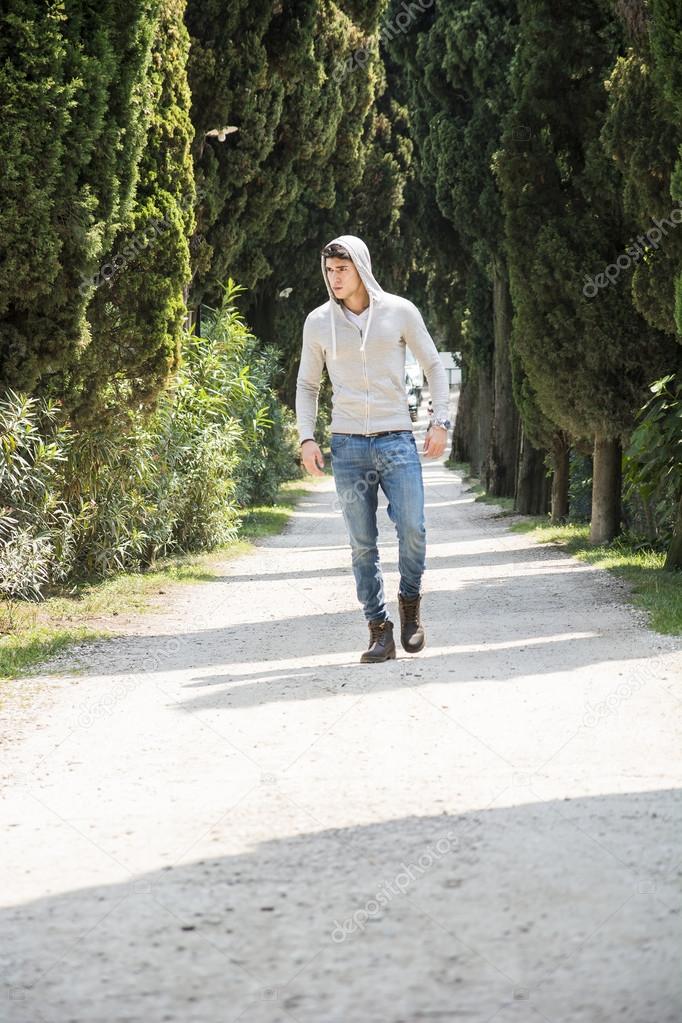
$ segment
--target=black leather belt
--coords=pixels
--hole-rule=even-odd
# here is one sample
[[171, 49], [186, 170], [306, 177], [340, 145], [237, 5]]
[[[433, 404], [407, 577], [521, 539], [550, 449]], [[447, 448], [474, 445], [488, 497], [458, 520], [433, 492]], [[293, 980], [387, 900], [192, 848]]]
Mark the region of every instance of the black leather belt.
[[385, 431], [382, 431], [364, 434], [354, 433], [344, 434], [344, 436], [367, 437], [373, 437], [386, 435], [395, 433], [400, 432], [410, 432], [412, 431], [400, 430], [389, 430]]

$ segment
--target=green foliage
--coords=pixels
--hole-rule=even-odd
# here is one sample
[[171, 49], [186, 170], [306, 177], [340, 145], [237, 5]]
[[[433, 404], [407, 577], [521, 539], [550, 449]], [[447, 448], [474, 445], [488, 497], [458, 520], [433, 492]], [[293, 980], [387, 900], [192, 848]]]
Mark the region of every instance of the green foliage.
[[[363, 131], [374, 93], [376, 52], [366, 66], [344, 74], [342, 65], [365, 41], [365, 29], [375, 21], [381, 3], [365, 4], [361, 26], [330, 0], [321, 3], [305, 0], [292, 6], [252, 0], [189, 0], [187, 22], [192, 39], [190, 75], [198, 184], [207, 192], [200, 209], [199, 231], [203, 241], [203, 263], [208, 272], [199, 272], [194, 285], [194, 296], [212, 298], [229, 271], [252, 289], [282, 264], [276, 254], [288, 254], [306, 239], [310, 211], [335, 207], [337, 183], [348, 178], [351, 185], [361, 178], [364, 160]], [[207, 132], [227, 124], [240, 128], [223, 143], [206, 138]]]
[[569, 458], [569, 517], [572, 522], [589, 522], [591, 512], [593, 473], [592, 458], [572, 449]]
[[627, 451], [625, 479], [630, 493], [637, 494], [645, 506], [650, 510], [652, 539], [668, 545], [673, 536], [678, 505], [682, 497], [682, 378], [670, 375], [655, 382], [651, 387], [652, 396], [641, 411]]
[[88, 521], [89, 509], [83, 505], [70, 508], [64, 498], [63, 477], [73, 435], [63, 420], [61, 409], [52, 401], [43, 401], [10, 391], [0, 405], [0, 592], [11, 598], [36, 599], [45, 585], [66, 578], [73, 569], [76, 553], [76, 537]]
[[[671, 110], [672, 135], [676, 146], [676, 155], [670, 180], [670, 194], [675, 201], [682, 202], [682, 138], [679, 128], [682, 111], [682, 74], [680, 60], [682, 52], [682, 11], [679, 0], [651, 0], [649, 5], [651, 17], [650, 30], [653, 68], [661, 93]], [[682, 334], [682, 257], [675, 267], [674, 287], [675, 305], [675, 318], [678, 334]]]
[[2, 164], [0, 191], [0, 387], [31, 391], [54, 383], [54, 393], [63, 394], [65, 380], [92, 339], [86, 317], [90, 289], [82, 286], [83, 277], [107, 252], [117, 228], [131, 207], [148, 116], [145, 84], [158, 8], [157, 0], [110, 0], [87, 6], [70, 1], [46, 4], [31, 0], [7, 0], [0, 16], [0, 149]]
[[[486, 278], [485, 255], [480, 261], [471, 254], [476, 230], [471, 221], [477, 218], [478, 201], [485, 184], [479, 176], [474, 207], [462, 218], [463, 180], [474, 180], [485, 161], [485, 152], [472, 151], [474, 166], [469, 172], [467, 160], [458, 159], [472, 106], [468, 86], [454, 56], [450, 58], [447, 51], [454, 35], [453, 26], [466, 18], [463, 3], [420, 14], [405, 34], [398, 34], [385, 45], [385, 59], [392, 89], [399, 95], [407, 112], [406, 119], [415, 150], [406, 187], [405, 214], [401, 228], [406, 237], [404, 249], [413, 253], [416, 286], [438, 332], [447, 336], [450, 349], [456, 344], [467, 362], [488, 363], [492, 341], [489, 282]], [[401, 9], [401, 4], [394, 0], [389, 9], [389, 22]], [[479, 93], [482, 104], [489, 103], [489, 96]], [[472, 50], [469, 54], [472, 65], [477, 60]]]
[[293, 413], [279, 402], [275, 388], [280, 369], [278, 351], [270, 347], [261, 352], [257, 338], [248, 331], [234, 302], [243, 290], [230, 280], [225, 288], [222, 306], [206, 322], [203, 338], [192, 338], [186, 358], [188, 368], [196, 364], [200, 372], [194, 383], [200, 390], [214, 395], [217, 402], [239, 425], [239, 459], [234, 472], [236, 502], [240, 506], [272, 503], [282, 481], [294, 478], [298, 444]]
[[88, 314], [92, 341], [83, 355], [77, 373], [80, 396], [77, 409], [78, 421], [84, 424], [122, 405], [152, 405], [178, 365], [185, 313], [184, 293], [190, 282], [189, 236], [193, 233], [195, 194], [190, 145], [194, 131], [189, 117], [190, 99], [186, 68], [190, 40], [183, 21], [185, 0], [160, 0], [144, 94], [146, 128], [145, 143], [138, 165], [134, 199], [96, 273], [100, 286], [93, 292]]
[[63, 409], [48, 400], [11, 394], [0, 404], [0, 592], [13, 598], [36, 599], [59, 584], [83, 578], [101, 578], [120, 571], [139, 571], [168, 553], [206, 549], [229, 542], [237, 535], [240, 509], [248, 504], [272, 500], [281, 482], [298, 475], [292, 413], [280, 406], [274, 391], [276, 364], [274, 353], [262, 356], [233, 303], [239, 290], [231, 281], [225, 289], [224, 302], [211, 320], [206, 338], [186, 337], [182, 364], [171, 388], [163, 394], [152, 416], [125, 409], [113, 420], [102, 420], [80, 432], [70, 424]]
[[[411, 150], [404, 111], [387, 87], [379, 50], [379, 17], [384, 4], [379, 0], [366, 4], [304, 1], [295, 5], [189, 0], [187, 21], [192, 39], [190, 78], [193, 98], [192, 115], [197, 131], [194, 147], [198, 188], [204, 191], [193, 245], [195, 272], [191, 301], [213, 301], [228, 273], [247, 284], [246, 314], [257, 335], [282, 353], [283, 371], [279, 392], [292, 404], [303, 322], [309, 310], [328, 298], [319, 271], [319, 249], [334, 235], [351, 232], [365, 237], [377, 262], [377, 274], [388, 289], [408, 279], [414, 255], [405, 249], [399, 225]], [[228, 124], [240, 128], [222, 143], [205, 135], [209, 130]]]
[[547, 1], [519, 0], [520, 42], [512, 73], [513, 105], [506, 119], [503, 144], [496, 163], [504, 197], [507, 243], [514, 314], [513, 341], [541, 413], [576, 438], [598, 435], [614, 438], [629, 428], [651, 377], [667, 367], [673, 342], [649, 325], [635, 311], [620, 281], [589, 297], [584, 293], [585, 277], [602, 271], [624, 251], [629, 240], [623, 215], [620, 181], [616, 167], [603, 151], [600, 138], [607, 102], [604, 80], [617, 58], [621, 41], [610, 3], [581, 2], [565, 6]]
[[[104, 0], [96, 5], [7, 0], [0, 15], [0, 353], [1, 518], [0, 585], [7, 594], [30, 599], [69, 579], [144, 567], [169, 551], [207, 548], [233, 536], [244, 508], [273, 500], [280, 481], [295, 473], [297, 447], [292, 417], [275, 392], [292, 400], [304, 314], [327, 297], [319, 271], [319, 248], [335, 234], [350, 231], [367, 239], [381, 283], [422, 303], [437, 336], [463, 352], [466, 376], [488, 383], [491, 401], [495, 329], [508, 329], [507, 269], [514, 311], [511, 353], [515, 398], [528, 440], [547, 449], [558, 427], [579, 440], [627, 435], [650, 381], [679, 370], [682, 323], [682, 226], [647, 244], [632, 269], [590, 299], [582, 288], [682, 198], [682, 10], [679, 0], [575, 0], [453, 0], [410, 11], [410, 24], [389, 41], [380, 19], [394, 25], [403, 0], [301, 0], [286, 4], [260, 0]], [[633, 521], [651, 515], [649, 535], [668, 539], [680, 500], [678, 477], [666, 451], [678, 458], [675, 382], [650, 402], [626, 462]], [[215, 303], [201, 337], [185, 332], [186, 300]], [[252, 335], [237, 310], [234, 276], [248, 285], [243, 301]], [[328, 428], [328, 381], [320, 400], [320, 437]], [[588, 492], [574, 460], [573, 505]], [[229, 124], [239, 129], [222, 142], [207, 133]], [[481, 424], [490, 415], [471, 400]]]
[[630, 275], [633, 304], [651, 325], [669, 333], [675, 333], [674, 308], [676, 272], [682, 262], [682, 231], [671, 225], [670, 216], [674, 208], [671, 196], [671, 176], [680, 139], [673, 106], [667, 99], [652, 55], [649, 18], [636, 19], [633, 26], [631, 17], [625, 22], [630, 30], [631, 44], [626, 53], [618, 58], [607, 82], [608, 106], [602, 134], [602, 143], [620, 171], [624, 213], [633, 243], [640, 251], [625, 275], [624, 288]]

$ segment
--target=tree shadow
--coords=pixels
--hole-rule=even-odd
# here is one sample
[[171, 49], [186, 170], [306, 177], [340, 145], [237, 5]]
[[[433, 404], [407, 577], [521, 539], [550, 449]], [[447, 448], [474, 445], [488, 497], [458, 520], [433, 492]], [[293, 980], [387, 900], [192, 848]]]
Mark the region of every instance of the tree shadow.
[[[360, 826], [327, 828], [259, 842], [260, 821], [289, 807], [286, 783], [260, 785], [246, 808], [227, 813], [204, 838], [203, 847], [216, 850], [193, 862], [174, 862], [171, 853], [157, 870], [131, 875], [124, 865], [105, 860], [119, 822], [112, 821], [97, 834], [109, 876], [118, 880], [27, 901], [2, 910], [6, 1023], [118, 1023], [147, 1020], [187, 1023], [396, 1023], [464, 1019], [480, 1023], [527, 1023], [536, 1019], [562, 1023], [611, 1021], [677, 1023], [682, 1011], [682, 977], [675, 963], [682, 933], [677, 869], [680, 833], [680, 795], [675, 789], [536, 801], [533, 791], [503, 793], [495, 806], [465, 813], [403, 818]], [[74, 857], [83, 839], [73, 836]]]
[[[189, 688], [206, 688], [208, 692], [178, 705], [187, 709], [252, 706], [260, 702], [318, 698], [321, 692], [360, 692], [396, 688], [404, 683], [400, 664], [410, 664], [417, 685], [435, 681], [460, 682], [513, 680], [547, 674], [566, 673], [589, 666], [650, 657], [650, 649], [632, 640], [632, 619], [615, 605], [610, 591], [597, 586], [583, 606], [575, 599], [588, 583], [582, 574], [572, 587], [565, 584], [565, 573], [545, 566], [541, 573], [542, 587], [534, 575], [462, 579], [457, 589], [433, 589], [425, 594], [422, 604], [428, 645], [417, 657], [398, 649], [398, 660], [381, 665], [359, 665], [359, 654], [367, 644], [367, 629], [357, 611], [311, 611], [303, 589], [299, 595], [299, 613], [263, 620], [248, 619], [211, 628], [166, 634], [120, 636], [98, 642], [83, 671], [85, 676], [151, 675], [190, 670], [225, 669], [189, 680]], [[272, 680], [283, 672], [302, 679], [315, 677], [321, 686], [273, 685]], [[393, 602], [389, 603], [398, 638], [399, 619]], [[208, 608], [206, 614], [209, 621], [216, 615]], [[225, 684], [224, 695], [215, 691]], [[116, 651], [115, 663], [108, 650]]]
[[[549, 561], [576, 567], [570, 555], [551, 547], [505, 546], [504, 550], [495, 550], [472, 553], [465, 552], [441, 554], [437, 552], [438, 544], [430, 544], [427, 551], [427, 572], [435, 568], [439, 570], [456, 569], [465, 567], [484, 568], [492, 566], [546, 565]], [[345, 576], [351, 574], [350, 547], [323, 547], [319, 550], [343, 550], [348, 554], [347, 564], [325, 568], [321, 567], [308, 570], [295, 566], [284, 572], [272, 571], [237, 574], [215, 575], [210, 578], [216, 582], [249, 582], [278, 579], [295, 581], [315, 578]], [[386, 557], [387, 551], [397, 551], [396, 540], [384, 539], [378, 545], [383, 571], [398, 571], [398, 557]]]

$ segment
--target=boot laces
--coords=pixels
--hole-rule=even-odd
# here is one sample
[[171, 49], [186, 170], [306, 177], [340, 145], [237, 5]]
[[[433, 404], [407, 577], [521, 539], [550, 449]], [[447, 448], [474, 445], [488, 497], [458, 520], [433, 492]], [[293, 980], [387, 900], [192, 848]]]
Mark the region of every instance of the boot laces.
[[374, 621], [369, 623], [371, 641], [372, 643], [376, 642], [384, 636], [385, 633], [386, 621]]
[[418, 612], [420, 597], [408, 597], [402, 596], [402, 603], [404, 618], [405, 622], [411, 624], [418, 624]]

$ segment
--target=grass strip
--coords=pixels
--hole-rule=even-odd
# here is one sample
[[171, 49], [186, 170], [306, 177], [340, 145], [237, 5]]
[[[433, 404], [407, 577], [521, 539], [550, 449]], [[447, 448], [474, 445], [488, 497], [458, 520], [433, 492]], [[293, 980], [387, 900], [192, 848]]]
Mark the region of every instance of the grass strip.
[[609, 543], [594, 547], [589, 543], [589, 526], [583, 524], [549, 525], [545, 519], [533, 518], [510, 525], [510, 530], [519, 533], [530, 533], [537, 542], [555, 545], [588, 564], [608, 571], [627, 582], [633, 604], [647, 611], [650, 627], [660, 634], [682, 636], [682, 573], [663, 571], [665, 555], [626, 536], [620, 537]]
[[163, 611], [163, 604], [155, 599], [173, 585], [204, 582], [216, 576], [216, 564], [248, 552], [257, 540], [282, 532], [298, 501], [309, 492], [299, 481], [282, 484], [274, 505], [251, 507], [240, 514], [239, 537], [230, 544], [202, 554], [173, 556], [159, 561], [149, 570], [139, 573], [123, 573], [104, 580], [78, 583], [65, 592], [36, 603], [0, 600], [0, 680], [14, 679], [27, 674], [32, 667], [77, 643], [115, 635], [115, 628], [102, 626], [101, 621], [124, 614]]

